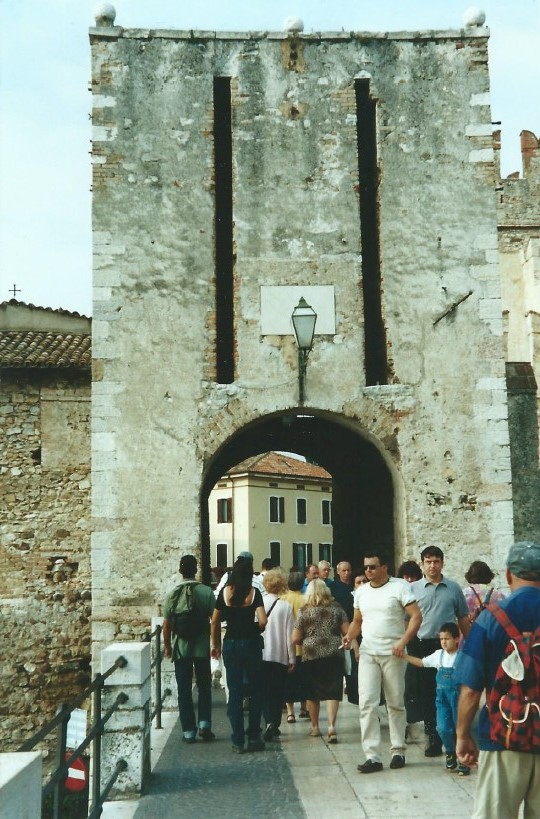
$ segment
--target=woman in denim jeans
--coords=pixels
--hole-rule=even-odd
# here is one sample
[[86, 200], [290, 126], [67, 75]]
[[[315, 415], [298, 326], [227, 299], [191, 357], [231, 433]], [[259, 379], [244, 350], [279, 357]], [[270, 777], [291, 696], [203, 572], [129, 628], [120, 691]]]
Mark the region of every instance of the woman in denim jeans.
[[[229, 692], [228, 708], [227, 712], [232, 728], [232, 751], [238, 753], [244, 753], [246, 732], [244, 727], [243, 700], [245, 689], [249, 699], [247, 751], [263, 751], [266, 744], [260, 739], [262, 703], [262, 652], [263, 642], [261, 634], [266, 625], [267, 619], [260, 591], [252, 587], [253, 563], [245, 558], [237, 558], [226, 585], [219, 593], [212, 619], [211, 632], [211, 656], [217, 659], [223, 654]], [[226, 630], [222, 652], [221, 647], [221, 620], [226, 621]]]

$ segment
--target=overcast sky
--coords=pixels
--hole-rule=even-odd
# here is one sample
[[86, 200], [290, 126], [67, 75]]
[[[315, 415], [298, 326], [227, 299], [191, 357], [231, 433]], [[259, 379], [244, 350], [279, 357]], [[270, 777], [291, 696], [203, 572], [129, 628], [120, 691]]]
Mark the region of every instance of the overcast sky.
[[[90, 134], [89, 112], [91, 107], [88, 28], [94, 25], [93, 10], [97, 4], [80, 0], [0, 0], [0, 302], [13, 297], [10, 287], [17, 286], [16, 299], [37, 305], [91, 313]], [[221, 30], [281, 30], [284, 19], [291, 15], [302, 17], [305, 32], [347, 30], [378, 31], [460, 29], [465, 10], [473, 4], [457, 0], [293, 0], [201, 0], [197, 3], [164, 0], [116, 0], [117, 26]], [[480, 4], [491, 32], [490, 48], [492, 119], [502, 121], [502, 175], [521, 169], [519, 134], [524, 128], [540, 135], [540, 0], [488, 0]]]

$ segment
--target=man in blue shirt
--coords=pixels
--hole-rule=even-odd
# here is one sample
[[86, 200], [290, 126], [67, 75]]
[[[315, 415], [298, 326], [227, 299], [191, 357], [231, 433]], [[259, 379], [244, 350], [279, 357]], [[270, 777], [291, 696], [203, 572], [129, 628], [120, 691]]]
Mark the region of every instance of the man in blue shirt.
[[[524, 819], [538, 817], [540, 802], [540, 753], [507, 750], [491, 740], [489, 718], [485, 705], [480, 712], [478, 746], [471, 735], [471, 726], [479, 705], [482, 690], [491, 688], [499, 665], [505, 655], [508, 639], [506, 632], [490, 612], [485, 609], [474, 623], [454, 667], [454, 677], [462, 685], [459, 702], [456, 751], [461, 763], [470, 766], [480, 765], [472, 819], [513, 819], [518, 816], [520, 804], [524, 802]], [[498, 604], [519, 631], [535, 631], [540, 623], [540, 544], [524, 541], [513, 545], [508, 553], [506, 577], [512, 593]]]
[[[470, 627], [469, 612], [464, 595], [459, 584], [443, 575], [444, 555], [438, 546], [426, 546], [421, 553], [421, 566], [425, 577], [412, 583], [411, 588], [418, 603], [422, 616], [422, 623], [415, 638], [409, 643], [408, 653], [419, 658], [424, 658], [440, 648], [439, 632], [443, 623], [456, 622], [463, 635], [467, 636]], [[416, 679], [410, 688], [419, 693], [417, 705], [421, 707], [424, 728], [428, 741], [424, 756], [434, 757], [442, 755], [442, 742], [436, 730], [436, 669], [415, 669], [411, 665], [409, 679], [416, 674]]]
[[319, 567], [315, 564], [311, 563], [306, 566], [305, 571], [305, 579], [301, 590], [304, 595], [311, 580], [319, 578]]

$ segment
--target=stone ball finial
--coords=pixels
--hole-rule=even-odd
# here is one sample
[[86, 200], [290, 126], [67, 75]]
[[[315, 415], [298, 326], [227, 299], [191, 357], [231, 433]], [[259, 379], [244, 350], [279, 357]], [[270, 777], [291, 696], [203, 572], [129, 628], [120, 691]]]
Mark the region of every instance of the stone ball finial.
[[466, 28], [480, 27], [484, 25], [486, 18], [485, 12], [477, 7], [469, 7], [465, 12], [463, 18], [464, 24]]
[[111, 3], [99, 3], [94, 9], [93, 13], [97, 26], [108, 27], [113, 27], [116, 15], [116, 9]]
[[291, 33], [302, 32], [304, 29], [304, 24], [302, 20], [298, 17], [290, 16], [285, 19], [283, 23], [283, 30]]

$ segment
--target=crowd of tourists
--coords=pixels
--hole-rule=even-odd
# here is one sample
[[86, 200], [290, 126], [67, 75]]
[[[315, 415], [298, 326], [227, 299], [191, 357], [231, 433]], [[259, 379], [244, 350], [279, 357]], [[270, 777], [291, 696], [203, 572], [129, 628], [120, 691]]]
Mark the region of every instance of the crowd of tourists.
[[[233, 753], [260, 752], [279, 738], [281, 721], [309, 720], [309, 736], [320, 737], [320, 704], [325, 701], [328, 744], [338, 743], [337, 715], [344, 694], [359, 707], [360, 739], [365, 758], [357, 767], [361, 775], [384, 770], [379, 707], [387, 708], [391, 770], [405, 768], [407, 739], [423, 728], [426, 738], [425, 757], [442, 757], [445, 770], [467, 777], [472, 767], [479, 767], [474, 818], [516, 817], [523, 802], [525, 819], [537, 816], [540, 791], [540, 545], [520, 541], [510, 548], [506, 564], [507, 595], [493, 584], [495, 574], [485, 562], [475, 559], [465, 573], [465, 587], [443, 574], [444, 554], [436, 545], [423, 548], [419, 563], [409, 559], [393, 574], [388, 557], [379, 549], [367, 549], [362, 567], [354, 573], [349, 561], [340, 561], [331, 579], [332, 566], [326, 561], [286, 572], [265, 559], [259, 572], [254, 571], [252, 554], [243, 551], [214, 589], [196, 582], [197, 562], [191, 554], [180, 560], [181, 583], [165, 600], [163, 633], [166, 656], [174, 660], [183, 742], [214, 740], [211, 723], [212, 663], [226, 690]], [[197, 719], [192, 697], [193, 674], [198, 688]], [[477, 722], [476, 716], [484, 690], [488, 698]]]

